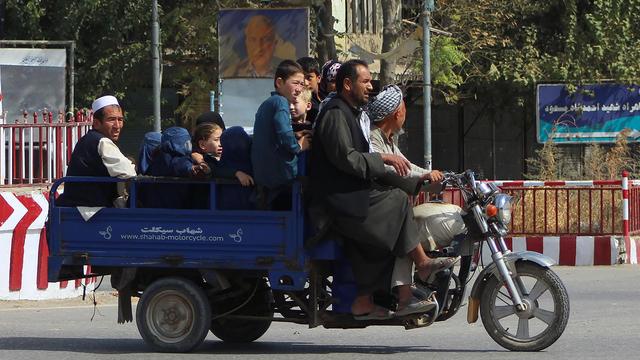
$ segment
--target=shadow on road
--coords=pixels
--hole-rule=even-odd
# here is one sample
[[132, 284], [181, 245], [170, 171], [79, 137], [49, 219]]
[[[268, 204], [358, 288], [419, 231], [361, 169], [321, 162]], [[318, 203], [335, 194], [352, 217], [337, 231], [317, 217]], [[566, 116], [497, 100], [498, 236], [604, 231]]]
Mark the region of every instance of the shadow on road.
[[[427, 352], [425, 353], [492, 353], [507, 352], [502, 350], [495, 351], [491, 350], [475, 350], [437, 349], [426, 346], [388, 346], [366, 345], [332, 345], [297, 342], [256, 342], [248, 344], [229, 344], [218, 341], [206, 341], [193, 353], [232, 354], [327, 354], [335, 353], [387, 354]], [[0, 339], [0, 350], [39, 351], [55, 351], [100, 354], [118, 354], [147, 353], [151, 352], [142, 340], [135, 339], [61, 338], [26, 337], [9, 337]]]
[[427, 346], [393, 346], [371, 345], [333, 345], [296, 342], [257, 342], [249, 344], [231, 344], [213, 341], [207, 341], [198, 350], [198, 352], [209, 352], [217, 354], [262, 354], [266, 353], [285, 354], [346, 354], [350, 353], [369, 354], [378, 354], [389, 355], [401, 353], [490, 353], [509, 352], [505, 350], [494, 351], [490, 350], [474, 350], [438, 349]]

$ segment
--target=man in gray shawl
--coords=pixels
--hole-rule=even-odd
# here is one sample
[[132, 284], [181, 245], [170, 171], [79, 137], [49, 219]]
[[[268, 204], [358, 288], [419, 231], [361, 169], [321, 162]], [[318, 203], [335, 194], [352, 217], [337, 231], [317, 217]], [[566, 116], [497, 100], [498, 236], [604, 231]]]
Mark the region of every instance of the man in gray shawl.
[[[420, 276], [424, 278], [441, 265], [439, 261], [428, 258], [419, 242], [418, 228], [413, 219], [413, 213], [406, 192], [376, 185], [375, 178], [387, 176], [385, 165], [391, 165], [400, 176], [409, 174], [411, 164], [403, 157], [393, 154], [370, 153], [369, 139], [364, 135], [369, 133], [358, 119], [372, 89], [370, 72], [366, 63], [359, 60], [351, 60], [344, 63], [338, 71], [336, 82], [338, 96], [324, 106], [316, 121], [310, 171], [311, 208], [321, 208], [329, 215], [331, 228], [346, 238], [344, 245], [345, 253], [351, 262], [357, 286], [358, 294], [351, 307], [354, 318], [359, 320], [382, 319], [392, 316], [388, 310], [378, 307], [373, 303], [372, 294], [378, 291], [388, 292], [391, 286], [391, 275], [397, 258], [409, 257], [415, 264]], [[403, 302], [413, 304], [409, 310], [399, 309], [399, 314], [404, 315], [425, 311], [429, 305], [410, 300]], [[318, 220], [314, 215], [312, 210], [312, 220]]]
[[[394, 154], [406, 158], [396, 144], [398, 135], [403, 127], [406, 117], [406, 108], [401, 89], [395, 85], [386, 85], [369, 103], [365, 108], [372, 124], [370, 136], [371, 151], [384, 154]], [[461, 208], [451, 204], [440, 204], [428, 203], [413, 208], [415, 219], [418, 224], [420, 242], [426, 251], [433, 251], [442, 246], [449, 246], [453, 237], [459, 234], [466, 233], [466, 227], [461, 216]], [[410, 173], [401, 180], [397, 179], [387, 184], [400, 188], [410, 195], [417, 195], [425, 182], [438, 183], [444, 179], [441, 172], [437, 170], [428, 170], [411, 163], [410, 168]], [[397, 258], [392, 277], [392, 286], [396, 288], [400, 298], [406, 298], [411, 291], [413, 265], [409, 258]], [[392, 167], [386, 166], [387, 173], [395, 173]], [[439, 261], [454, 262], [456, 259], [446, 259]]]

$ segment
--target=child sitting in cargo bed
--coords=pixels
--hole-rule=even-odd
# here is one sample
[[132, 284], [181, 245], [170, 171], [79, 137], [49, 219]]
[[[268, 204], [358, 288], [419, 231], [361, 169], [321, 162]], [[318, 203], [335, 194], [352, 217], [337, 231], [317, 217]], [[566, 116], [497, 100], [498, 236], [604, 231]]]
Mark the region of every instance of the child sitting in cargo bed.
[[[212, 178], [218, 178], [237, 179], [242, 186], [217, 182], [216, 208], [220, 210], [249, 210], [256, 208], [250, 200], [253, 190], [254, 181], [252, 175], [252, 169], [250, 155], [251, 139], [241, 126], [230, 127], [223, 131], [219, 125], [211, 123], [197, 125], [192, 137], [193, 149], [192, 158], [196, 164], [204, 162], [210, 167]], [[197, 185], [195, 201], [203, 208], [209, 208], [209, 190], [207, 186]]]
[[253, 177], [240, 169], [228, 166], [224, 166], [220, 159], [223, 155], [223, 148], [221, 144], [221, 139], [223, 130], [220, 126], [214, 123], [206, 123], [197, 126], [192, 137], [193, 150], [191, 157], [194, 163], [199, 164], [205, 164], [211, 169], [213, 177], [224, 178], [235, 178], [244, 186], [250, 186], [254, 184]]
[[[308, 119], [309, 112], [312, 108], [312, 92], [308, 89], [303, 89], [293, 103], [290, 104], [291, 118], [291, 122], [294, 133], [298, 133], [298, 132], [312, 129], [312, 123]], [[308, 134], [308, 132], [304, 132], [304, 134]]]
[[[171, 127], [163, 131], [159, 147], [154, 153], [146, 173], [148, 175], [162, 177], [203, 177], [211, 171], [207, 163], [195, 163], [191, 157], [191, 138], [188, 131], [184, 128], [178, 127]], [[140, 185], [140, 197], [143, 207], [154, 208], [165, 208], [184, 209], [193, 208], [191, 191], [192, 187], [188, 184], [164, 183], [151, 183]]]

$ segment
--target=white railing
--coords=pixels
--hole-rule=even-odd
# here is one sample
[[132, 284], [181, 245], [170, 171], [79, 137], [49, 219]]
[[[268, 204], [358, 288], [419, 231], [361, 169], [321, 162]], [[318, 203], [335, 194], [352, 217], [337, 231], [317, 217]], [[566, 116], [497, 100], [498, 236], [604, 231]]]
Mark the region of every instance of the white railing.
[[65, 175], [67, 165], [76, 142], [91, 128], [91, 114], [79, 112], [65, 120], [64, 114], [59, 113], [55, 120], [51, 112], [33, 113], [33, 117], [28, 117], [25, 111], [23, 118], [10, 123], [0, 120], [0, 185], [21, 185], [50, 183], [55, 179]]

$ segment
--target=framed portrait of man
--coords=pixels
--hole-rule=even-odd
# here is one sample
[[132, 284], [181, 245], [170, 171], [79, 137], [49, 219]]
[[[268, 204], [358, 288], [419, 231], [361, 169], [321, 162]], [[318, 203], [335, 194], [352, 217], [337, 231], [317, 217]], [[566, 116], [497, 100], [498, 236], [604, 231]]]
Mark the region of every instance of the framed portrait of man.
[[309, 15], [308, 8], [289, 8], [287, 9], [229, 9], [220, 11], [218, 21], [220, 77], [224, 79], [233, 78], [273, 78], [277, 65], [284, 59], [297, 59], [309, 54]]

